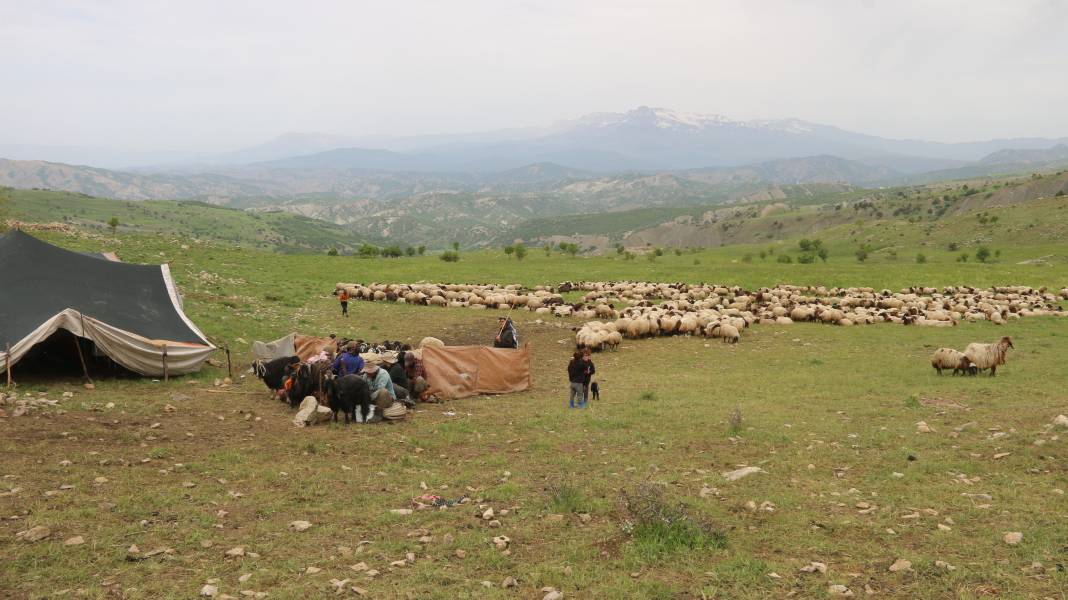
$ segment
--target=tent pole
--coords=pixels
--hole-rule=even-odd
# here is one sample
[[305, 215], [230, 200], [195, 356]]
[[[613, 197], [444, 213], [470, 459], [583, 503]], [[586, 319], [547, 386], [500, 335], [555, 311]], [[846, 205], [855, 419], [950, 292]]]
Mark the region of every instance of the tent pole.
[[11, 358], [10, 343], [5, 343], [5, 353], [6, 375], [7, 380], [6, 383], [9, 389], [12, 385]]
[[87, 367], [80, 345], [79, 338], [75, 335], [74, 340], [76, 348], [80, 361], [83, 370], [83, 374], [86, 381], [86, 383], [93, 384], [91, 377], [89, 375]]
[[232, 381], [233, 377], [231, 359], [231, 355], [230, 350], [228, 346], [226, 346], [225, 349], [227, 360], [228, 375]]
[[167, 349], [167, 345], [163, 343], [162, 348], [162, 357], [164, 376], [164, 380], [166, 383], [169, 379], [169, 371], [167, 363], [167, 358], [168, 354]]

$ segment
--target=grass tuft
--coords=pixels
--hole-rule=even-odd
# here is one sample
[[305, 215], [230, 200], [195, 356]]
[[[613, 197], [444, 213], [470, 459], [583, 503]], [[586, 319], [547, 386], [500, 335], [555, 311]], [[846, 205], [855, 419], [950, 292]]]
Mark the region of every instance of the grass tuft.
[[581, 490], [572, 484], [565, 482], [560, 482], [549, 487], [550, 499], [550, 506], [553, 512], [558, 513], [573, 513], [584, 512], [588, 503]]
[[622, 527], [632, 538], [634, 555], [642, 562], [656, 562], [680, 552], [725, 548], [727, 541], [726, 535], [713, 525], [692, 516], [686, 506], [680, 503], [672, 504], [665, 500], [663, 486], [646, 483], [640, 485], [632, 491], [623, 493], [621, 500], [628, 517]]

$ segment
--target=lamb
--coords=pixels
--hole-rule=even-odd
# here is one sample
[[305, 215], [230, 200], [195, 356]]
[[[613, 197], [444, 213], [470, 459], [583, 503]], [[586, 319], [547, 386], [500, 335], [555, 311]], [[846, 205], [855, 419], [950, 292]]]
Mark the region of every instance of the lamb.
[[952, 369], [952, 374], [956, 375], [959, 373], [968, 374], [972, 363], [964, 353], [954, 349], [948, 348], [939, 348], [933, 354], [931, 360], [932, 367], [942, 376], [943, 369]]
[[978, 370], [985, 370], [989, 368], [991, 371], [991, 377], [996, 376], [996, 370], [998, 366], [1005, 364], [1007, 350], [1014, 347], [1010, 336], [1004, 336], [999, 342], [990, 344], [978, 343], [969, 344], [965, 349], [964, 353], [969, 361], [974, 364]]

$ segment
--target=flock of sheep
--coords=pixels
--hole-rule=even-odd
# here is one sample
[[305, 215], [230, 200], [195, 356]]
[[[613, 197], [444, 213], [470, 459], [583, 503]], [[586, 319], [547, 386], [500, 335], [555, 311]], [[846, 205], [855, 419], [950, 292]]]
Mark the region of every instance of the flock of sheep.
[[[337, 284], [336, 289], [346, 289], [354, 299], [473, 309], [526, 309], [540, 314], [589, 320], [576, 330], [576, 345], [594, 350], [616, 349], [623, 339], [678, 335], [703, 335], [735, 344], [744, 330], [754, 323], [788, 324], [809, 321], [845, 326], [886, 323], [934, 327], [952, 327], [963, 321], [989, 321], [997, 324], [1027, 316], [1068, 315], [1059, 305], [1060, 299], [1068, 299], [1068, 287], [1058, 291], [1020, 286], [985, 288], [958, 286], [942, 288], [914, 287], [896, 291], [860, 287], [840, 288], [783, 285], [751, 291], [738, 287], [704, 284], [625, 282], [565, 282], [556, 287], [540, 286], [528, 289], [518, 285], [410, 284]], [[958, 369], [960, 362], [948, 357], [938, 361], [948, 369]], [[586, 292], [578, 302], [567, 302], [562, 293]]]

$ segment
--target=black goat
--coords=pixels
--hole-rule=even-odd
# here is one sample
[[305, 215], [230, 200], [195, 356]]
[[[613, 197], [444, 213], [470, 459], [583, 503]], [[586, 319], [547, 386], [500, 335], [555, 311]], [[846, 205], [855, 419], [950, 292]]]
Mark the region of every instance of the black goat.
[[350, 375], [327, 379], [325, 383], [326, 395], [330, 407], [334, 412], [333, 420], [337, 421], [338, 413], [344, 413], [346, 424], [356, 419], [355, 410], [357, 404], [361, 407], [361, 421], [366, 423], [370, 410], [371, 401], [370, 386], [365, 379], [357, 375]]
[[252, 368], [256, 375], [270, 390], [275, 391], [282, 389], [287, 375], [287, 367], [295, 363], [299, 363], [300, 359], [296, 356], [288, 356], [274, 359], [268, 361], [260, 359], [252, 362]]

